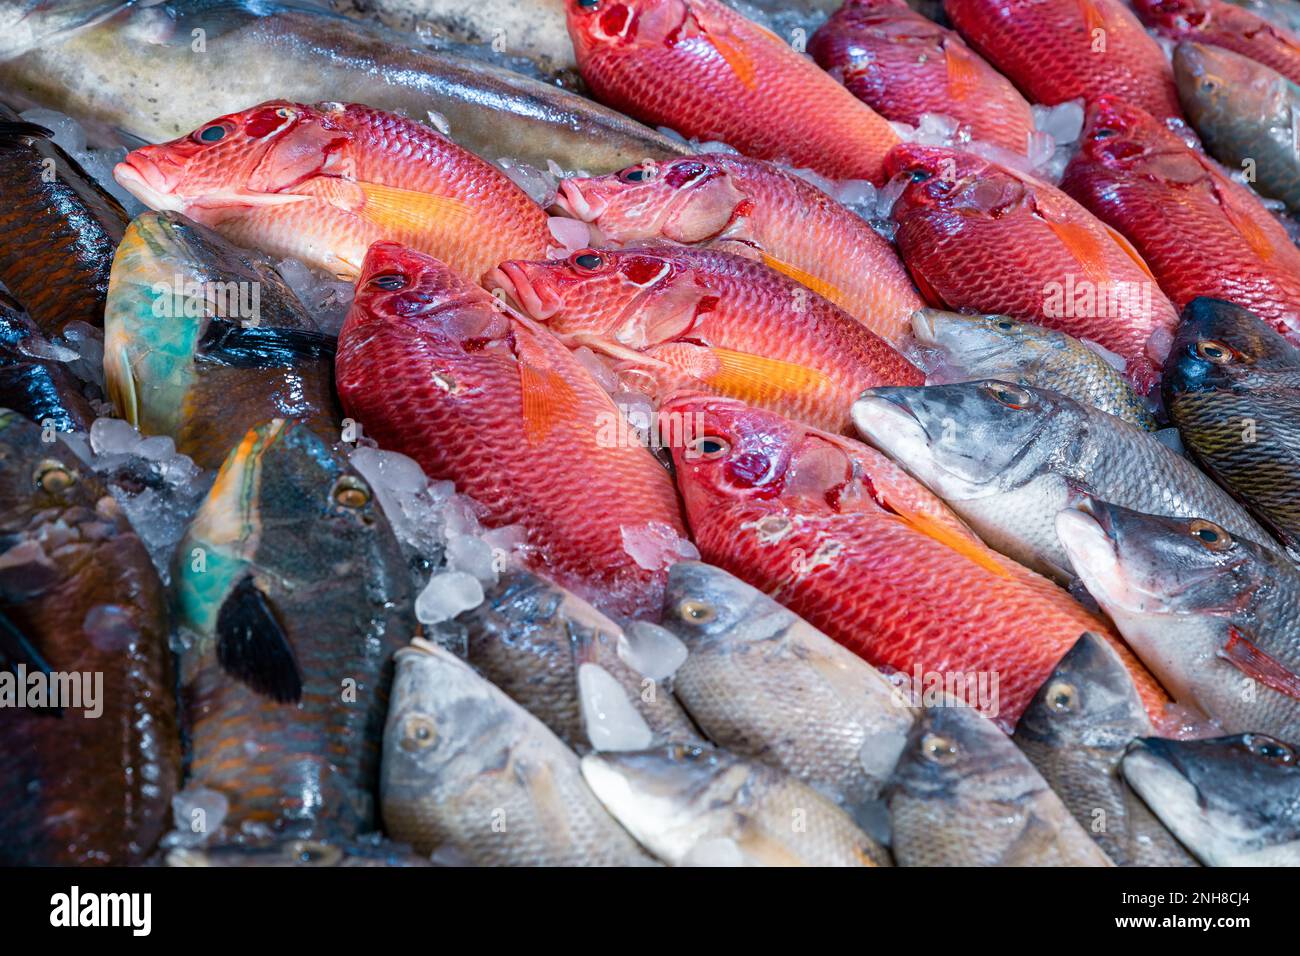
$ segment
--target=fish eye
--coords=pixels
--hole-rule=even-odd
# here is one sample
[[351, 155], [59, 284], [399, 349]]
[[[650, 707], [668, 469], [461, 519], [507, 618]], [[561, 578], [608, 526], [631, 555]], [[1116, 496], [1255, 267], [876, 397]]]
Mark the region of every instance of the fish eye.
[[1094, 138], [1099, 139], [1106, 139], [1117, 135], [1117, 131], [1109, 128], [1100, 128], [1094, 132]]
[[1016, 410], [1021, 410], [1030, 406], [1033, 400], [1031, 395], [1027, 390], [1005, 383], [996, 382], [986, 385], [986, 390], [1002, 404]]
[[303, 865], [320, 866], [334, 865], [342, 857], [342, 852], [339, 848], [312, 841], [301, 840], [293, 842], [290, 846], [290, 854], [296, 862]]
[[429, 717], [422, 714], [412, 714], [407, 716], [403, 724], [401, 746], [407, 751], [421, 750], [430, 746], [437, 740], [437, 732], [435, 722]]
[[362, 508], [371, 501], [371, 492], [367, 485], [359, 479], [352, 476], [345, 475], [336, 482], [332, 491], [332, 498], [335, 503], [342, 507], [355, 510]]
[[1015, 322], [1006, 318], [993, 318], [993, 323], [997, 328], [1003, 331], [1012, 331], [1015, 327]]
[[587, 250], [574, 255], [571, 262], [580, 269], [588, 271], [595, 271], [600, 269], [604, 264], [604, 260], [601, 255], [593, 251]]
[[406, 276], [396, 273], [386, 273], [375, 276], [370, 279], [368, 284], [374, 287], [387, 291], [397, 291], [405, 288], [409, 285], [409, 280]]
[[60, 494], [76, 483], [76, 473], [56, 460], [48, 459], [38, 463], [35, 475], [35, 482], [38, 487], [51, 494]]
[[685, 599], [678, 606], [679, 617], [687, 623], [699, 625], [705, 624], [715, 619], [716, 615], [716, 609], [708, 603], [700, 600], [692, 599]]
[[935, 734], [927, 734], [921, 739], [920, 747], [921, 755], [930, 761], [942, 765], [952, 764], [956, 759], [959, 753], [959, 748], [956, 743], [945, 737]]
[[690, 455], [708, 460], [720, 458], [726, 455], [730, 451], [731, 445], [722, 438], [711, 436], [705, 436], [693, 440], [687, 443], [686, 450]]
[[1213, 93], [1217, 88], [1217, 82], [1207, 79], [1201, 82], [1200, 86], [1200, 90], [1205, 93]]
[[1271, 761], [1287, 765], [1293, 764], [1296, 759], [1295, 751], [1290, 747], [1277, 739], [1261, 734], [1248, 734], [1243, 737], [1243, 742], [1252, 754]]
[[648, 181], [654, 178], [655, 174], [653, 167], [638, 165], [624, 170], [618, 174], [620, 180], [629, 183], [639, 183]]
[[1060, 713], [1069, 713], [1074, 711], [1077, 705], [1078, 693], [1074, 685], [1064, 681], [1055, 681], [1048, 687], [1046, 695], [1046, 703], [1053, 712]]
[[704, 748], [683, 744], [675, 744], [668, 747], [668, 757], [673, 760], [694, 760], [704, 755]]
[[214, 123], [200, 130], [196, 135], [198, 141], [209, 144], [218, 142], [225, 138], [229, 131], [228, 127], [221, 123]]
[[589, 10], [594, 9], [598, 6], [599, 0], [577, 0], [577, 4], [580, 8]]
[[1195, 352], [1199, 357], [1214, 364], [1224, 365], [1229, 364], [1234, 360], [1233, 350], [1225, 344], [1214, 340], [1203, 340], [1196, 343]]
[[915, 167], [907, 171], [911, 181], [917, 183], [926, 181], [932, 178], [933, 174], [928, 170], [919, 167]]
[[1233, 546], [1233, 539], [1223, 528], [1209, 521], [1202, 519], [1196, 519], [1189, 524], [1189, 533], [1212, 551], [1219, 552], [1229, 549]]

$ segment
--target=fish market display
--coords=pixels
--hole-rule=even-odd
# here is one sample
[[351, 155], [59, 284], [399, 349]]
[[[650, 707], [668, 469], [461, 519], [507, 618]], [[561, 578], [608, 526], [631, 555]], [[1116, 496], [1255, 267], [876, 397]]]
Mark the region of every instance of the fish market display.
[[478, 865], [654, 865], [652, 861], [606, 811], [584, 781], [577, 756], [543, 724], [449, 652], [424, 641], [398, 652], [392, 704], [384, 731], [382, 809], [385, 826], [392, 835], [426, 855], [440, 849]]
[[7, 199], [0, 211], [0, 282], [18, 299], [43, 333], [53, 337], [73, 321], [102, 326], [103, 308], [114, 251], [129, 220], [121, 206], [84, 172], [80, 165], [52, 142], [50, 130], [28, 123], [0, 105], [0, 188]]
[[1017, 727], [1013, 739], [1079, 823], [1118, 866], [1192, 866], [1196, 863], [1150, 812], [1120, 776], [1120, 763], [1130, 742], [1153, 733], [1150, 721], [1124, 662], [1104, 640], [1086, 633], [1062, 660], [1036, 696]]
[[187, 790], [216, 791], [228, 805], [219, 833], [229, 840], [264, 842], [275, 837], [350, 839], [375, 828], [381, 732], [391, 677], [391, 655], [416, 633], [409, 576], [398, 543], [367, 482], [308, 427], [277, 419], [249, 431], [228, 458], [179, 547], [173, 588], [180, 621], [193, 635], [180, 654], [180, 687], [191, 750]]
[[1225, 0], [1134, 0], [1133, 7], [1143, 22], [1164, 37], [1175, 40], [1191, 40], [1233, 51], [1276, 70], [1294, 82], [1300, 82], [1300, 37], [1281, 25], [1273, 24], [1256, 13]]
[[[0, 44], [0, 54], [19, 52], [23, 55], [0, 62], [0, 85], [23, 105], [45, 106], [68, 113], [109, 139], [118, 131], [151, 143], [177, 138], [207, 121], [269, 100], [354, 102], [424, 120], [433, 112], [449, 126], [455, 142], [489, 158], [515, 157], [544, 169], [549, 159], [568, 169], [608, 172], [648, 158], [662, 158], [686, 151], [678, 143], [622, 115], [562, 89], [483, 62], [425, 48], [405, 36], [334, 15], [308, 4], [267, 0], [165, 0], [159, 3], [42, 3], [34, 11], [29, 0], [0, 0], [0, 21], [44, 42]], [[110, 6], [118, 9], [112, 17], [95, 16]], [[202, 50], [194, 50], [199, 30]]]
[[883, 155], [900, 139], [889, 123], [784, 41], [717, 0], [622, 0], [613, 4], [583, 0], [566, 0], [569, 29], [581, 74], [600, 101], [654, 126], [668, 126], [688, 137], [725, 142], [751, 157], [783, 161], [833, 178], [883, 181]]
[[961, 311], [1001, 313], [1095, 342], [1125, 360], [1125, 378], [1143, 395], [1154, 386], [1177, 321], [1177, 313], [1132, 245], [1063, 193], [1048, 184], [967, 153], [907, 144], [892, 150], [886, 162], [890, 175], [903, 174], [910, 179], [893, 210], [899, 249], [907, 266], [931, 304]]
[[295, 419], [328, 441], [337, 439], [339, 414], [332, 387], [333, 341], [322, 334], [300, 301], [270, 266], [229, 243], [210, 230], [174, 212], [143, 214], [130, 224], [115, 257], [104, 315], [106, 388], [126, 420], [146, 434], [167, 435], [202, 468], [217, 468], [249, 429], [273, 417]]
[[864, 661], [758, 590], [718, 568], [698, 562], [680, 562], [670, 570], [664, 623], [685, 642], [689, 655], [674, 676], [673, 688], [694, 720], [710, 738], [733, 753], [763, 761], [829, 791], [858, 818], [867, 812], [896, 763], [915, 716], [905, 696]]
[[555, 203], [566, 214], [592, 224], [605, 241], [622, 245], [657, 238], [756, 257], [847, 311], [893, 345], [905, 334], [908, 315], [924, 304], [891, 244], [875, 232], [865, 220], [801, 177], [772, 163], [726, 154], [700, 155], [660, 162], [648, 161], [602, 177], [563, 179]]
[[1300, 759], [1294, 746], [1262, 734], [1253, 733], [1208, 740], [1175, 741], [1148, 737], [1134, 742], [1122, 765], [1124, 776], [1168, 826], [1207, 866], [1300, 866], [1300, 814], [1295, 797], [1300, 781]]
[[1034, 125], [1030, 105], [1007, 79], [964, 43], [957, 33], [940, 26], [910, 8], [901, 0], [849, 0], [809, 40], [809, 54], [825, 69], [843, 82], [848, 90], [887, 119], [918, 126], [924, 113], [950, 116], [969, 128], [970, 137], [1016, 153], [1026, 153]]
[[894, 829], [893, 851], [901, 866], [1110, 866], [1114, 864], [1093, 841], [1027, 759], [1005, 735], [971, 709], [951, 703], [926, 709], [913, 729], [890, 785], [889, 805]]
[[154, 209], [179, 211], [232, 240], [280, 256], [290, 256], [355, 281], [367, 248], [379, 240], [400, 242], [436, 256], [475, 279], [505, 257], [542, 255], [552, 242], [543, 211], [502, 172], [435, 131], [403, 117], [357, 105], [330, 103], [318, 107], [272, 100], [246, 111], [218, 118], [170, 143], [136, 149], [113, 171], [117, 181]]
[[0, 863], [7, 865], [123, 865], [144, 862], [169, 827], [171, 798], [179, 785], [180, 753], [164, 590], [145, 548], [108, 491], [95, 476], [84, 473], [74, 452], [60, 440], [46, 441], [41, 427], [4, 409], [0, 415], [0, 537], [4, 547], [0, 586], [0, 679], [5, 706], [0, 708]]
[[1242, 169], [1260, 194], [1284, 202], [1291, 212], [1300, 211], [1300, 146], [1291, 131], [1300, 119], [1300, 86], [1261, 63], [1222, 48], [1184, 41], [1175, 48], [1173, 61], [1179, 94], [1190, 121], [1213, 156], [1232, 169]]
[[1181, 456], [1148, 433], [1107, 414], [1046, 390], [987, 381], [921, 388], [885, 388], [868, 391], [854, 406], [854, 419], [865, 440], [885, 452], [955, 510], [988, 544], [1027, 566], [1058, 579], [1068, 579], [1070, 565], [1056, 531], [1056, 515], [1088, 494], [1139, 511], [1215, 521], [1234, 534], [1268, 545], [1272, 539], [1234, 500]]
[[[996, 554], [977, 538], [934, 496], [876, 450], [729, 400], [686, 397], [665, 404], [664, 411], [697, 423], [689, 444], [672, 450], [688, 519], [703, 558], [769, 594], [874, 665], [902, 672], [919, 687], [925, 674], [960, 681], [982, 713], [1011, 728], [1045, 678], [1083, 630], [1106, 630], [1102, 622], [1050, 582]], [[1154, 716], [1160, 714], [1164, 696], [1135, 661], [1131, 662]]]
[[912, 333], [926, 360], [927, 382], [941, 384], [988, 379], [1048, 389], [1122, 419], [1147, 431], [1157, 427], [1150, 408], [1136, 395], [1115, 366], [1095, 349], [1064, 333], [1012, 319], [1004, 315], [969, 315], [922, 308], [912, 315]]
[[634, 371], [653, 381], [651, 388], [661, 399], [679, 390], [705, 391], [740, 398], [831, 431], [846, 431], [852, 425], [847, 411], [857, 393], [876, 384], [920, 384], [922, 375], [888, 344], [829, 301], [774, 270], [739, 256], [707, 250], [651, 247], [616, 251], [583, 249], [562, 261], [506, 261], [501, 266], [496, 281], [534, 318], [572, 347], [585, 346], [616, 361], [616, 368]]
[[887, 851], [859, 829], [845, 812], [813, 788], [769, 766], [719, 750], [679, 745], [652, 751], [588, 755], [582, 759], [582, 776], [611, 813], [646, 847], [660, 859], [673, 866], [786, 866], [865, 867], [890, 865]]
[[1090, 104], [1080, 150], [1068, 165], [1060, 187], [1129, 239], [1151, 269], [1162, 290], [1180, 310], [1199, 295], [1229, 300], [1249, 309], [1296, 342], [1300, 342], [1300, 253], [1281, 224], [1272, 218], [1249, 189], [1231, 180], [1216, 164], [1143, 111], [1105, 96]]
[[1202, 467], [1249, 509], [1289, 549], [1300, 554], [1300, 478], [1296, 466], [1296, 453], [1300, 443], [1300, 351], [1245, 309], [1214, 299], [1196, 299], [1185, 311], [1164, 383], [1165, 403], [1184, 443]]
[[357, 297], [340, 336], [336, 366], [337, 386], [345, 411], [382, 445], [410, 455], [433, 477], [450, 479], [485, 508], [490, 524], [522, 524], [534, 549], [530, 565], [610, 613], [629, 615], [659, 611], [666, 567], [679, 555], [685, 533], [670, 478], [646, 448], [620, 435], [621, 412], [567, 348], [537, 323], [507, 308], [436, 260], [393, 244], [380, 243], [371, 248], [358, 283]]
[[944, 9], [953, 26], [969, 44], [1034, 102], [1052, 105], [1080, 97], [1090, 100], [1103, 94], [1113, 94], [1163, 119], [1182, 117], [1167, 57], [1126, 4], [1119, 0], [944, 0]]
[[1077, 575], [1134, 649], [1176, 701], [1201, 711], [1229, 733], [1256, 731], [1291, 740], [1300, 735], [1300, 637], [1292, 621], [1296, 614], [1300, 572], [1281, 554], [1234, 536], [1219, 525], [1203, 519], [1188, 520], [1145, 515], [1091, 499], [1084, 510], [1065, 510], [1057, 519], [1058, 532]]

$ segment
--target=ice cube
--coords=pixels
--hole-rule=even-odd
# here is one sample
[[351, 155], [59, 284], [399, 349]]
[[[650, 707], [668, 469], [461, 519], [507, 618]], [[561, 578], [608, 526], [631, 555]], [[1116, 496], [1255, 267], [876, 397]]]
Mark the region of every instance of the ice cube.
[[229, 809], [229, 802], [225, 794], [212, 789], [199, 787], [188, 787], [172, 797], [173, 820], [176, 829], [170, 835], [169, 845], [191, 847], [202, 846], [211, 836], [220, 830]]
[[579, 698], [588, 740], [596, 751], [622, 751], [647, 749], [653, 741], [653, 734], [644, 719], [628, 699], [623, 687], [608, 671], [596, 664], [582, 663], [578, 671]]
[[92, 424], [90, 430], [90, 441], [92, 449], [97, 455], [131, 454], [141, 442], [140, 434], [128, 423], [120, 418], [97, 418]]
[[451, 620], [461, 613], [478, 606], [484, 600], [484, 592], [480, 581], [472, 575], [462, 571], [449, 571], [444, 573], [435, 573], [418, 597], [415, 604], [416, 617], [422, 623], [435, 624]]
[[487, 586], [495, 585], [497, 578], [494, 549], [490, 544], [481, 538], [473, 535], [453, 535], [448, 537], [445, 552], [448, 564], [451, 569], [468, 573]]
[[631, 621], [620, 635], [617, 642], [617, 652], [620, 658], [642, 676], [657, 682], [663, 682], [672, 677], [688, 657], [688, 650], [685, 644], [671, 632], [661, 626], [645, 621]]
[[1051, 136], [1057, 144], [1067, 144], [1076, 142], [1081, 134], [1085, 117], [1082, 97], [1052, 106], [1032, 105], [1034, 124], [1037, 129]]
[[698, 560], [699, 552], [691, 542], [678, 536], [672, 527], [663, 522], [649, 521], [643, 525], [633, 526], [621, 525], [620, 530], [623, 549], [642, 569], [655, 571], [664, 569], [680, 560]]
[[548, 218], [548, 227], [553, 237], [564, 249], [567, 255], [587, 247], [590, 243], [590, 228], [587, 223], [572, 218], [552, 216]]

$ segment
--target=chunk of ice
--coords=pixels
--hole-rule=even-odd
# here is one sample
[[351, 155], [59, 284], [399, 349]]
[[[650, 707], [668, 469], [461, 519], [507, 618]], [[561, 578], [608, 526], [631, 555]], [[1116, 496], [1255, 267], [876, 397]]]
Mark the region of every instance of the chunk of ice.
[[199, 787], [188, 787], [172, 797], [173, 820], [175, 828], [165, 839], [167, 846], [194, 847], [202, 846], [221, 829], [229, 809], [229, 799], [220, 791]]
[[584, 663], [579, 666], [577, 678], [581, 708], [588, 740], [596, 751], [633, 751], [647, 749], [653, 741], [653, 734], [644, 719], [628, 699], [623, 687], [608, 671], [596, 664]]
[[657, 682], [669, 680], [687, 659], [688, 650], [685, 644], [670, 631], [660, 626], [647, 621], [632, 621], [624, 629], [617, 640], [617, 652], [619, 657], [639, 674]]
[[427, 624], [436, 624], [453, 619], [459, 614], [478, 606], [484, 599], [484, 592], [480, 581], [472, 575], [461, 571], [450, 571], [434, 574], [416, 600], [415, 611], [418, 621]]
[[643, 569], [656, 571], [664, 569], [680, 560], [699, 560], [699, 552], [691, 542], [678, 536], [672, 527], [663, 522], [649, 521], [645, 525], [620, 527], [623, 550]]

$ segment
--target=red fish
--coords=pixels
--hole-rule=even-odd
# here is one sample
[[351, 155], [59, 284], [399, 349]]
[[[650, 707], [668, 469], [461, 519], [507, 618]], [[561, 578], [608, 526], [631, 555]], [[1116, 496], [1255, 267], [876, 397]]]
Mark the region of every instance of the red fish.
[[953, 31], [941, 27], [908, 7], [902, 0], [850, 0], [812, 35], [807, 52], [856, 96], [887, 119], [918, 125], [922, 113], [946, 114], [967, 126], [973, 138], [1025, 155], [1034, 126], [1031, 107], [1011, 83], [974, 52]]
[[664, 245], [648, 249], [578, 251], [566, 261], [506, 261], [501, 267], [497, 282], [531, 313], [571, 346], [586, 346], [653, 380], [653, 393], [660, 398], [684, 389], [730, 395], [834, 431], [851, 432], [850, 406], [863, 389], [889, 381], [922, 384], [923, 375], [889, 345], [836, 306], [783, 275], [756, 262], [726, 253]]
[[1164, 291], [1179, 309], [1200, 295], [1235, 302], [1271, 324], [1281, 333], [1300, 345], [1300, 254], [1283, 227], [1271, 216], [1251, 191], [1229, 179], [1211, 159], [1187, 146], [1182, 139], [1140, 109], [1103, 96], [1089, 108], [1081, 148], [1067, 168], [1060, 187], [1130, 239], [1151, 268]]
[[[988, 548], [933, 495], [877, 451], [850, 439], [821, 432], [731, 400], [684, 396], [666, 404], [660, 414], [694, 424], [688, 440], [674, 450], [677, 478], [701, 556], [761, 589], [876, 666], [914, 675], [997, 675], [996, 703], [983, 711], [1008, 730], [1080, 634], [1091, 629], [1114, 638], [1107, 626], [1053, 584]], [[1165, 695], [1132, 655], [1120, 648], [1153, 714], [1162, 714]]]
[[707, 154], [660, 162], [648, 161], [606, 176], [562, 180], [556, 202], [565, 213], [595, 225], [605, 241], [621, 244], [656, 239], [708, 247], [753, 257], [799, 282], [852, 314], [883, 339], [896, 344], [906, 337], [912, 313], [925, 305], [892, 245], [872, 229], [867, 222], [803, 178], [767, 162], [734, 155]]
[[892, 151], [886, 162], [890, 175], [907, 174], [911, 179], [894, 208], [898, 247], [914, 278], [933, 303], [955, 310], [1008, 315], [1100, 344], [1126, 361], [1126, 378], [1144, 395], [1157, 384], [1159, 369], [1169, 349], [1179, 316], [1129, 242], [1063, 193], [1048, 184], [970, 154], [944, 148], [903, 145]]
[[567, 0], [568, 26], [580, 72], [599, 100], [647, 123], [671, 127], [685, 136], [726, 142], [747, 155], [810, 168], [829, 178], [880, 180], [883, 156], [900, 139], [890, 124], [781, 39], [716, 0]]
[[427, 127], [404, 117], [358, 105], [324, 104], [316, 106], [276, 101], [211, 121], [184, 138], [135, 150], [113, 170], [116, 180], [153, 209], [179, 211], [239, 244], [281, 256], [292, 256], [348, 279], [355, 279], [370, 243], [393, 240], [436, 256], [475, 279], [502, 259], [514, 255], [543, 255], [552, 244], [545, 212], [495, 167]]
[[1089, 100], [1103, 94], [1117, 95], [1162, 119], [1182, 117], [1169, 61], [1158, 44], [1121, 0], [945, 0], [944, 7], [953, 25], [970, 44], [1035, 102], [1052, 105], [1080, 97]]
[[451, 480], [486, 509], [486, 524], [521, 524], [528, 535], [527, 561], [532, 569], [577, 592], [607, 612], [620, 615], [658, 614], [668, 564], [678, 557], [685, 532], [671, 478], [650, 452], [619, 427], [622, 413], [556, 337], [434, 259], [392, 243], [378, 243], [367, 253], [355, 300], [340, 334], [336, 362], [337, 389], [345, 409], [381, 446], [412, 456], [431, 477]]
[[1274, 24], [1248, 9], [1218, 0], [1134, 0], [1133, 6], [1141, 20], [1164, 37], [1177, 40], [1184, 39], [1225, 48], [1270, 67], [1296, 83], [1300, 83], [1300, 37], [1283, 27]]

